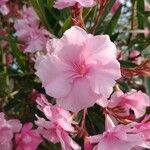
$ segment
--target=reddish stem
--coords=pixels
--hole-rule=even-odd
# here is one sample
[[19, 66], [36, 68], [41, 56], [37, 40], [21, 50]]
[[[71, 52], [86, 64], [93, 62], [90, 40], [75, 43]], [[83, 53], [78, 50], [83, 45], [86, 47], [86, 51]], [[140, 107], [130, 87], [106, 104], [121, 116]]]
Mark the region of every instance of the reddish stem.
[[86, 29], [82, 15], [83, 11], [83, 8], [78, 5], [80, 4], [76, 3], [72, 8], [72, 19], [71, 17], [72, 21], [72, 24], [80, 27], [86, 30]]
[[100, 19], [104, 12], [107, 5], [109, 1], [110, 0], [99, 0], [98, 3], [100, 4], [100, 8], [99, 13], [94, 23], [94, 25], [92, 29], [92, 34], [95, 34], [96, 29]]

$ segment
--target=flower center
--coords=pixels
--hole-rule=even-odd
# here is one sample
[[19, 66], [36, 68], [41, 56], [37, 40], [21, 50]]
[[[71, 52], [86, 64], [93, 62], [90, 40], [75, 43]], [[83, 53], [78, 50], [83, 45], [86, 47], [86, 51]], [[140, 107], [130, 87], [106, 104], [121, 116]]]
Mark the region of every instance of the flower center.
[[74, 69], [77, 74], [83, 76], [87, 73], [87, 68], [85, 64], [86, 63], [77, 63], [79, 64], [75, 63], [73, 66]]

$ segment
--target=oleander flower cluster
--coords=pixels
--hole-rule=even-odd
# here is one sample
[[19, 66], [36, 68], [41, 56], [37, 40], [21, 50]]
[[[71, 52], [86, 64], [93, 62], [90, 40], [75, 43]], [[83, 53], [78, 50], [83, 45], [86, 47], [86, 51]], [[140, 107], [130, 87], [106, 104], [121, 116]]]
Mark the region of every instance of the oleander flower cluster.
[[37, 51], [45, 51], [46, 45], [46, 43], [48, 39], [51, 35], [44, 27], [40, 25], [40, 21], [33, 8], [32, 7], [28, 7], [25, 5], [24, 4], [23, 8], [20, 13], [21, 14], [20, 18], [17, 18], [14, 25], [15, 31], [16, 29], [15, 36], [17, 36], [20, 41], [24, 42], [23, 49], [26, 54], [28, 52], [33, 53]]
[[[114, 1], [104, 0], [56, 0], [52, 1], [30, 0], [30, 3], [25, 1], [19, 1], [0, 0], [0, 28], [0, 43], [0, 60], [2, 60], [0, 71], [0, 150], [46, 150], [50, 149], [75, 150], [139, 150], [150, 149], [150, 117], [149, 113], [150, 109], [149, 84], [150, 71], [149, 46], [147, 47], [149, 40], [149, 36], [148, 21], [142, 24], [139, 20], [139, 14], [137, 14], [137, 21], [132, 15], [131, 24], [131, 30], [128, 26], [120, 27], [118, 22], [123, 21], [118, 17], [123, 17], [122, 13], [127, 13], [130, 9], [125, 2], [118, 0]], [[147, 15], [149, 3], [146, 1], [139, 9], [143, 9], [143, 16], [145, 10]], [[136, 13], [135, 10], [139, 8], [139, 4], [131, 2], [132, 8], [137, 7], [132, 13]], [[122, 33], [126, 35], [123, 40]], [[124, 10], [120, 9], [124, 6]], [[108, 14], [108, 18], [104, 19]], [[124, 32], [127, 28], [127, 33]]]
[[1, 0], [0, 3], [0, 13], [2, 13], [4, 15], [8, 15], [9, 11], [9, 9], [7, 5], [8, 0]]

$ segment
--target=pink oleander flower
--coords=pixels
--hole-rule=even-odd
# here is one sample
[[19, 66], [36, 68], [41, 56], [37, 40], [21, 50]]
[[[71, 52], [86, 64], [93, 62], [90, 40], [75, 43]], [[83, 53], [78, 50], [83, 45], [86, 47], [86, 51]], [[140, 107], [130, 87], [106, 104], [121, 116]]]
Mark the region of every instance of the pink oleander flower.
[[19, 132], [22, 126], [19, 120], [15, 119], [6, 120], [4, 116], [4, 114], [2, 111], [0, 114], [0, 150], [12, 150], [12, 141], [14, 134], [15, 133]]
[[0, 5], [2, 5], [8, 2], [10, 0], [0, 0]]
[[46, 47], [46, 43], [49, 37], [51, 36], [49, 32], [44, 29], [44, 28], [40, 26], [40, 22], [36, 14], [32, 8], [30, 7], [26, 8], [28, 7], [24, 6], [21, 14], [22, 14], [21, 18], [16, 20], [14, 27], [16, 30], [15, 36], [17, 36], [19, 40], [24, 42], [26, 46], [24, 50], [24, 52], [29, 52], [33, 53], [37, 51], [41, 51], [41, 50], [45, 51]]
[[94, 0], [57, 0], [55, 3], [54, 7], [58, 9], [64, 9], [64, 8], [73, 6], [77, 3], [82, 7], [91, 7], [95, 4]]
[[40, 108], [38, 109], [42, 111], [47, 118], [49, 120], [56, 124], [57, 124], [62, 128], [67, 131], [74, 131], [74, 129], [72, 125], [71, 126], [72, 122], [74, 125], [74, 121], [71, 119], [73, 119], [71, 114], [67, 111], [55, 105], [50, 104], [47, 100], [44, 95], [41, 95], [41, 96], [37, 98], [36, 103], [37, 101], [38, 105], [37, 107]]
[[27, 21], [27, 23], [31, 24], [35, 24], [33, 23], [38, 24], [39, 22], [39, 18], [36, 13], [32, 7], [28, 7], [25, 5], [24, 5], [21, 12], [20, 11], [21, 17], [22, 19]]
[[126, 93], [125, 94], [121, 91], [116, 91], [111, 97], [111, 98], [108, 104], [108, 107], [112, 108], [116, 107], [120, 107], [124, 109], [124, 113], [122, 114], [126, 115], [130, 115], [129, 114], [130, 109], [133, 110], [136, 117], [137, 118], [138, 118], [144, 115], [146, 111], [146, 107], [150, 106], [150, 101], [149, 96], [144, 93], [140, 91], [136, 92], [138, 91]]
[[38, 130], [41, 135], [46, 139], [51, 142], [55, 144], [59, 142], [61, 143], [62, 149], [63, 150], [71, 150], [71, 149], [75, 150], [79, 150], [81, 149], [79, 145], [73, 141], [71, 137], [69, 136], [68, 132], [67, 132], [57, 124], [53, 123], [54, 122], [47, 121], [43, 118], [39, 118], [38, 116], [38, 121], [37, 119], [36, 123], [38, 126]]
[[145, 141], [149, 143], [149, 149], [150, 147], [150, 115], [146, 115], [143, 120], [139, 123], [137, 123], [135, 124], [135, 128], [139, 129], [137, 130], [139, 133], [143, 133], [145, 140]]
[[105, 130], [106, 130], [103, 134], [99, 135], [97, 135], [89, 137], [90, 142], [93, 143], [97, 143], [99, 144], [94, 147], [94, 150], [131, 150], [133, 147], [141, 145], [146, 147], [147, 145], [145, 143], [143, 134], [134, 132], [134, 130], [130, 124], [128, 125], [120, 125], [122, 124], [115, 126], [115, 125], [112, 121], [108, 115], [106, 117], [105, 126]]
[[111, 12], [112, 15], [114, 15], [118, 9], [121, 5], [121, 4], [120, 0], [116, 0], [110, 12]]
[[93, 106], [98, 99], [101, 106], [105, 105], [106, 101], [106, 98], [108, 98], [112, 92], [115, 84], [117, 79], [121, 78], [120, 69], [120, 65], [116, 58], [116, 46], [110, 40], [109, 35], [102, 35], [94, 36], [90, 34], [87, 34], [84, 30], [76, 26], [70, 27], [70, 29], [66, 31], [61, 39], [54, 40], [55, 44], [53, 43], [51, 44], [55, 46], [52, 53], [46, 55], [37, 61], [36, 67], [37, 71], [36, 74], [40, 79], [44, 88], [46, 89], [46, 93], [51, 96], [57, 99], [57, 105], [58, 105], [67, 110], [70, 110], [74, 112], [78, 112], [82, 109]]
[[16, 150], [36, 150], [39, 145], [42, 141], [42, 140], [37, 130], [33, 129], [32, 128], [32, 123], [26, 123], [25, 125], [24, 123], [23, 129], [22, 127], [21, 133], [17, 134], [15, 138], [16, 140], [17, 147]]
[[0, 0], [0, 13], [4, 14], [2, 15], [7, 15], [10, 11], [6, 4], [8, 1], [9, 0]]
[[145, 0], [145, 11], [150, 11], [150, 3]]
[[71, 137], [69, 136], [68, 131], [69, 133], [73, 133], [75, 132], [74, 127], [70, 124], [75, 123], [72, 119], [73, 119], [70, 113], [54, 105], [54, 106], [49, 103], [43, 95], [40, 95], [42, 96], [37, 98], [38, 107], [45, 115], [48, 120], [47, 122], [44, 118], [36, 117], [39, 119], [35, 122], [38, 126], [38, 130], [41, 135], [46, 139], [54, 144], [60, 142], [63, 150], [69, 150], [73, 149], [75, 150], [79, 150], [81, 149], [79, 145], [73, 141]]

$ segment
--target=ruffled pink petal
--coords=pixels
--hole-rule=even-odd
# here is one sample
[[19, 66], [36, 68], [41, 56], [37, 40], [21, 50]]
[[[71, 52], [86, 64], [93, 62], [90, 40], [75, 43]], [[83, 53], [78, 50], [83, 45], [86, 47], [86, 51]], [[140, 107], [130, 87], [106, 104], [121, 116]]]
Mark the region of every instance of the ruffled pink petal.
[[104, 96], [108, 98], [112, 92], [113, 90], [113, 86], [114, 86], [116, 82], [115, 80], [119, 79], [121, 76], [120, 69], [120, 65], [118, 61], [116, 60], [112, 60], [114, 61], [111, 61], [107, 64], [104, 66], [101, 65], [91, 68], [88, 74], [87, 73], [87, 78], [89, 81], [92, 89], [95, 93], [104, 95]]
[[129, 105], [130, 105], [129, 108], [131, 108], [134, 112], [137, 118], [138, 118], [144, 115], [146, 111], [146, 107], [150, 106], [150, 101], [149, 96], [145, 94], [140, 91], [136, 92], [135, 92], [125, 96], [126, 99], [130, 100]]
[[15, 133], [20, 131], [22, 127], [22, 125], [19, 120], [15, 119], [10, 119], [12, 120], [8, 120], [8, 122], [12, 127], [12, 132]]
[[54, 8], [61, 9], [63, 9], [67, 7], [74, 6], [75, 4], [75, 0], [57, 0], [55, 3]]
[[66, 131], [74, 133], [72, 132], [75, 132], [74, 128], [71, 124], [71, 122], [69, 122], [65, 119], [61, 117], [57, 119], [57, 122], [60, 127]]
[[78, 2], [80, 6], [85, 7], [91, 7], [95, 4], [94, 0], [57, 0], [55, 3], [54, 7], [58, 9], [62, 9], [68, 7], [76, 5], [74, 4]]
[[109, 115], [105, 115], [105, 130], [108, 131], [115, 127], [115, 125], [113, 121], [112, 120]]
[[76, 0], [81, 6], [86, 7], [90, 7], [94, 5], [94, 0]]
[[111, 42], [109, 36], [107, 35], [97, 35], [99, 36], [94, 36], [90, 38], [89, 37], [89, 41], [88, 39], [84, 48], [84, 55], [86, 59], [89, 63], [94, 61], [98, 62], [97, 61], [101, 63], [102, 64], [106, 64], [111, 61], [116, 59], [117, 50], [115, 44]]
[[31, 130], [33, 126], [33, 124], [31, 123], [28, 123], [24, 124], [24, 125], [22, 129], [22, 133], [25, 133]]
[[102, 135], [95, 135], [93, 136], [88, 137], [88, 139], [90, 142], [91, 143], [99, 143], [100, 139], [101, 141]]
[[57, 99], [57, 104], [61, 106], [63, 108], [67, 110], [72, 110], [70, 111], [76, 112], [80, 111], [82, 109], [93, 106], [97, 99], [101, 96], [93, 93], [88, 81], [86, 78], [79, 78], [75, 80], [72, 88], [69, 94], [70, 95], [66, 95], [68, 96], [61, 99]]
[[[74, 26], [72, 27], [66, 31], [65, 32], [62, 38], [58, 41], [57, 42], [56, 40], [57, 44], [55, 48], [55, 51], [53, 52], [57, 53], [63, 48], [70, 45], [71, 46], [83, 46], [86, 42], [86, 40], [90, 37], [89, 34], [85, 33], [87, 32], [81, 28], [77, 26]], [[70, 51], [72, 52], [71, 48]], [[64, 53], [64, 50], [63, 51]]]
[[74, 143], [76, 142], [72, 140], [72, 139], [68, 134], [68, 133], [63, 130], [59, 128], [55, 130], [57, 131], [56, 132], [60, 141], [62, 148], [62, 150], [69, 150], [73, 149], [74, 150], [81, 150], [81, 147], [76, 143]]
[[71, 88], [72, 79], [68, 76], [70, 76], [70, 73], [68, 74], [69, 67], [65, 64], [59, 60], [59, 58], [53, 55], [53, 56], [46, 55], [48, 56], [44, 57], [46, 58], [40, 61], [42, 62], [38, 62], [37, 70], [36, 75], [40, 78], [42, 82], [44, 87], [45, 87], [46, 91], [47, 94], [53, 97], [58, 98], [66, 96], [69, 92]]

